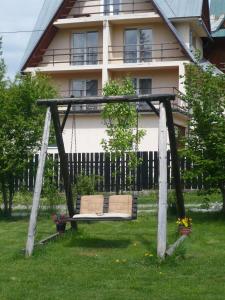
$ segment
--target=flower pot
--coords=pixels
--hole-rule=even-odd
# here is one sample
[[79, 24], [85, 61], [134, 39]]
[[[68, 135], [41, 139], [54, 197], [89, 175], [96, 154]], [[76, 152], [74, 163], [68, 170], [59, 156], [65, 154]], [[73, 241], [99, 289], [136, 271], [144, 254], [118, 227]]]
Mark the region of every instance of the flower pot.
[[179, 226], [179, 231], [180, 235], [189, 235], [192, 231], [191, 227]]
[[66, 223], [60, 223], [56, 224], [56, 231], [61, 234], [64, 233], [65, 233], [66, 225]]

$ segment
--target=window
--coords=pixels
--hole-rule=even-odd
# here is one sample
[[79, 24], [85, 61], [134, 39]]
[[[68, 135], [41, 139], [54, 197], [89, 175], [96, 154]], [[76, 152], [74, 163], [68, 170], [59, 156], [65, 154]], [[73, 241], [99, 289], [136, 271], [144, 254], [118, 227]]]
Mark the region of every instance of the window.
[[[148, 78], [134, 78], [133, 81], [134, 87], [136, 91], [136, 94], [139, 95], [151, 94], [152, 92], [152, 79]], [[142, 102], [138, 104], [138, 108], [142, 110], [149, 110], [149, 106], [145, 103], [142, 103]]]
[[134, 78], [133, 81], [134, 87], [136, 91], [137, 95], [141, 95], [150, 94], [152, 93], [152, 79], [148, 78]]
[[197, 42], [196, 37], [193, 31], [191, 29], [190, 32], [190, 50], [194, 52], [196, 50], [196, 46]]
[[[75, 97], [96, 96], [98, 95], [98, 80], [73, 80], [71, 83], [71, 88], [70, 95]], [[90, 104], [88, 105], [83, 105], [77, 106], [79, 105], [74, 106], [73, 109], [78, 110], [95, 110], [97, 106], [95, 105]]]
[[86, 32], [74, 33], [72, 37], [72, 52], [71, 63], [74, 65], [96, 64], [98, 64], [98, 32], [93, 31], [91, 32]]
[[124, 33], [124, 61], [125, 63], [129, 63], [146, 62], [151, 61], [152, 53], [152, 30], [150, 29], [126, 29]]
[[109, 14], [118, 15], [120, 12], [120, 0], [104, 0], [103, 4], [104, 8], [104, 15], [111, 15]]

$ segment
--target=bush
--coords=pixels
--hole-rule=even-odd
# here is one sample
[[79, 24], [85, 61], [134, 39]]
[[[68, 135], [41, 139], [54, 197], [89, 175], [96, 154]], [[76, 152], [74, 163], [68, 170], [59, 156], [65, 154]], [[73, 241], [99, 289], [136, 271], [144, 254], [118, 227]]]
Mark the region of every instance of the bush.
[[101, 180], [102, 179], [98, 176], [91, 175], [91, 176], [84, 175], [80, 175], [77, 177], [77, 181], [76, 183], [73, 187], [73, 194], [77, 196], [78, 195], [92, 195], [96, 193], [96, 185], [99, 180]]

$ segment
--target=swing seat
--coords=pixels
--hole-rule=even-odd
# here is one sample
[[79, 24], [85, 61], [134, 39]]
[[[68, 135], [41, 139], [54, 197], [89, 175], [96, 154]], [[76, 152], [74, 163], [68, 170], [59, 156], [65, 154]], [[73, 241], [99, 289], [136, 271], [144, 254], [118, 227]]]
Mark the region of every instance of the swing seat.
[[76, 205], [76, 214], [71, 218], [67, 221], [89, 221], [93, 220], [100, 221], [114, 221], [133, 220], [137, 218], [137, 200], [135, 196], [129, 195], [115, 195], [108, 198], [102, 196], [104, 195], [91, 195], [85, 196], [78, 197]]

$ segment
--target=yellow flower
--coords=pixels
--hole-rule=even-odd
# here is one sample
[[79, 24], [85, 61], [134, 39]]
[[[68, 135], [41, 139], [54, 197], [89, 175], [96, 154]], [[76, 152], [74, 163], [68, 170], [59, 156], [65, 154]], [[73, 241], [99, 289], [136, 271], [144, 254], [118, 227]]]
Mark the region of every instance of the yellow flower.
[[116, 259], [116, 263], [119, 263], [121, 261], [118, 259]]

